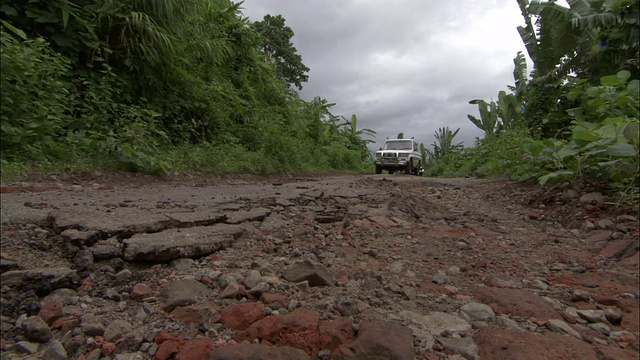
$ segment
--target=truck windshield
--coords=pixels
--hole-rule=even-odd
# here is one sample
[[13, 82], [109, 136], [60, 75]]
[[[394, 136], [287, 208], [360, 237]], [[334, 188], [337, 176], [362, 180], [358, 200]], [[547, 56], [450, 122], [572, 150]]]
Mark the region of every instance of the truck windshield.
[[412, 143], [411, 141], [403, 140], [400, 140], [396, 141], [387, 141], [384, 145], [383, 150], [412, 150]]

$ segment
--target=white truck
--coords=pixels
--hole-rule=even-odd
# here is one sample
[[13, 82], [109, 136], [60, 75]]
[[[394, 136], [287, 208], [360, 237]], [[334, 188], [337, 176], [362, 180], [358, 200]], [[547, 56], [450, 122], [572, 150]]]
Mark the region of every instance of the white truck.
[[387, 170], [391, 175], [397, 171], [402, 171], [406, 174], [411, 174], [421, 176], [423, 172], [422, 163], [422, 157], [420, 152], [418, 143], [413, 139], [387, 139], [381, 149], [375, 153], [374, 161], [376, 174], [381, 174], [383, 170]]

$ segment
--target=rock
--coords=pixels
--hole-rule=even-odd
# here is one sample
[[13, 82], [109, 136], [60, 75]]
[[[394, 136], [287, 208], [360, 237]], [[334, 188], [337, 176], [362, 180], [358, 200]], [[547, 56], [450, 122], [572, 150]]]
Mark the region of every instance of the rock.
[[432, 281], [434, 283], [440, 285], [446, 284], [448, 281], [449, 280], [446, 272], [444, 271], [439, 271], [433, 276]]
[[230, 359], [239, 360], [312, 360], [312, 358], [302, 350], [284, 346], [274, 347], [261, 344], [251, 344], [243, 343], [239, 344], [229, 345], [215, 349], [208, 353], [206, 360], [226, 360]]
[[30, 342], [26, 341], [19, 341], [14, 345], [14, 349], [19, 352], [30, 354], [33, 354], [37, 352], [39, 348], [39, 344], [37, 343]]
[[233, 229], [217, 226], [200, 226], [183, 229], [171, 229], [155, 233], [141, 233], [133, 235], [131, 238], [124, 240], [124, 259], [128, 261], [141, 261], [164, 262], [180, 258], [194, 258], [208, 255], [225, 248], [231, 247], [234, 241], [234, 236], [243, 232], [244, 228], [237, 226]]
[[210, 329], [214, 328], [214, 324], [219, 322], [221, 320], [221, 316], [212, 305], [206, 303], [197, 305], [180, 307], [175, 308], [170, 314], [171, 317], [186, 324], [197, 324], [200, 330], [205, 332]]
[[545, 300], [540, 296], [528, 290], [522, 289], [483, 287], [478, 286], [471, 289], [478, 301], [489, 305], [497, 314], [517, 314], [522, 317], [534, 317], [540, 320], [545, 320], [553, 318], [557, 318], [561, 315], [554, 309], [552, 304]]
[[108, 324], [104, 331], [104, 335], [105, 340], [109, 342], [113, 342], [118, 339], [131, 332], [132, 330], [132, 325], [128, 322], [120, 319], [116, 319]]
[[47, 325], [52, 326], [50, 325], [61, 317], [62, 317], [63, 309], [61, 305], [55, 303], [49, 302], [43, 302], [42, 306], [38, 314], [45, 322]]
[[607, 322], [606, 315], [605, 317], [605, 312], [601, 310], [577, 310], [576, 313], [582, 318], [586, 320], [590, 323], [605, 322]]
[[45, 268], [26, 270], [12, 270], [0, 274], [0, 283], [4, 286], [14, 287], [15, 286], [21, 286], [27, 289], [34, 289], [41, 294], [48, 294], [55, 289], [64, 288], [72, 288], [79, 283], [79, 278], [76, 271], [65, 267], [57, 268]]
[[573, 293], [570, 301], [577, 302], [581, 301], [586, 302], [590, 302], [591, 298], [591, 294], [587, 292], [582, 290], [576, 289]]
[[504, 329], [499, 329], [492, 327], [488, 327], [480, 329], [473, 337], [480, 350], [480, 359], [500, 359], [519, 360], [542, 359], [557, 359], [568, 360], [572, 359], [589, 360], [599, 360], [591, 346], [580, 340], [553, 332], [548, 332], [541, 334], [534, 334], [530, 332]]
[[592, 204], [593, 203], [603, 203], [604, 201], [604, 196], [599, 192], [591, 192], [593, 193], [588, 193], [581, 196], [579, 200], [580, 200], [580, 202]]
[[60, 342], [54, 339], [48, 342], [45, 346], [43, 352], [43, 358], [50, 360], [64, 360], [68, 359], [68, 355], [65, 349]]
[[40, 343], [46, 343], [52, 339], [52, 333], [50, 328], [42, 318], [38, 316], [30, 316], [22, 322], [21, 326], [23, 330], [26, 339]]
[[266, 308], [262, 303], [254, 302], [248, 302], [228, 306], [220, 311], [220, 322], [227, 327], [237, 331], [241, 331], [247, 329], [250, 325], [267, 316]]
[[518, 289], [523, 287], [522, 281], [514, 277], [507, 275], [493, 275], [488, 278], [488, 283], [487, 285], [500, 288], [514, 288]]
[[606, 324], [602, 323], [590, 323], [592, 324], [588, 324], [588, 327], [606, 336], [607, 336], [610, 334], [611, 330]]
[[91, 248], [93, 255], [95, 259], [106, 259], [114, 257], [121, 257], [123, 245], [114, 237], [113, 237], [106, 240], [102, 240], [97, 243]]
[[601, 219], [596, 222], [596, 226], [601, 229], [612, 229], [614, 226], [614, 224], [612, 220], [608, 219]]
[[198, 281], [189, 279], [190, 280], [179, 280], [168, 283], [161, 292], [160, 296], [162, 300], [161, 306], [165, 311], [170, 312], [178, 306], [185, 306], [195, 304], [214, 295], [214, 291]]
[[102, 336], [105, 330], [104, 326], [99, 319], [94, 317], [89, 316], [87, 317], [82, 317], [81, 328], [84, 333], [89, 336]]
[[205, 359], [206, 354], [210, 351], [214, 349], [213, 340], [208, 338], [199, 338], [201, 339], [188, 340], [180, 349], [175, 356], [174, 360], [192, 360]]
[[336, 281], [335, 277], [321, 264], [309, 259], [306, 259], [302, 261], [297, 261], [285, 269], [283, 277], [290, 282], [297, 283], [307, 280], [310, 286], [331, 286], [335, 285]]
[[258, 285], [258, 284], [262, 279], [262, 277], [259, 271], [255, 270], [250, 270], [245, 277], [244, 282], [246, 286], [250, 289], [253, 288]]
[[153, 290], [147, 285], [142, 283], [139, 283], [135, 284], [130, 295], [132, 300], [141, 301], [152, 296], [153, 296]]
[[522, 330], [522, 329], [518, 324], [517, 322], [511, 319], [506, 315], [501, 315], [496, 318], [496, 325], [502, 328], [513, 330]]
[[436, 340], [447, 350], [454, 354], [458, 354], [462, 355], [465, 359], [470, 360], [480, 360], [478, 347], [471, 337], [455, 338], [440, 337], [436, 337]]
[[178, 258], [180, 259], [175, 259], [171, 261], [171, 266], [175, 269], [179, 271], [184, 271], [188, 270], [192, 267], [195, 262], [193, 259], [189, 258]]
[[482, 321], [493, 322], [495, 319], [495, 314], [491, 307], [485, 304], [471, 302], [461, 307], [461, 313], [467, 317], [469, 321]]
[[432, 312], [425, 316], [411, 311], [401, 311], [399, 314], [400, 318], [421, 329], [435, 335], [440, 335], [444, 333], [461, 333], [471, 330], [472, 326], [468, 322], [461, 318], [453, 315], [441, 312]]
[[566, 334], [578, 339], [583, 340], [580, 334], [564, 321], [557, 319], [551, 319], [546, 322], [546, 327], [550, 330], [554, 332], [562, 334]]
[[605, 316], [608, 322], [613, 325], [619, 325], [621, 322], [623, 316], [623, 312], [619, 309], [615, 307], [609, 307], [604, 309]]
[[392, 359], [401, 360], [414, 360], [413, 338], [412, 331], [399, 323], [391, 322], [386, 322], [372, 321], [361, 324], [356, 340], [350, 343], [340, 346], [334, 353], [332, 359], [340, 360], [341, 359], [345, 360], [349, 359], [358, 360]]
[[77, 269], [81, 271], [84, 270], [90, 270], [93, 268], [94, 260], [93, 250], [86, 248], [77, 252], [74, 259], [74, 263]]
[[238, 284], [234, 282], [232, 282], [227, 285], [220, 294], [219, 297], [222, 299], [234, 299], [240, 294], [244, 293], [244, 289]]
[[122, 270], [116, 274], [115, 280], [116, 284], [120, 284], [120, 285], [124, 284], [128, 282], [129, 282], [131, 278], [132, 280], [133, 274], [130, 269], [124, 269]]

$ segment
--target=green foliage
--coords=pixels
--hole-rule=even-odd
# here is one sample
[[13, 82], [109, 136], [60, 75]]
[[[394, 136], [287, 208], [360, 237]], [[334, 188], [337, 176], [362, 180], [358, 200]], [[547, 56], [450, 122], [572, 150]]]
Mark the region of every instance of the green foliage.
[[447, 127], [443, 128], [439, 128], [437, 132], [433, 133], [436, 140], [432, 145], [432, 149], [425, 149], [429, 162], [424, 163], [428, 165], [433, 162], [437, 162], [441, 159], [452, 153], [456, 152], [463, 148], [462, 143], [454, 144], [453, 141], [455, 137], [458, 133], [460, 129], [458, 128], [453, 132]]
[[267, 57], [271, 62], [275, 63], [277, 76], [286, 83], [295, 85], [298, 89], [302, 89], [302, 83], [308, 81], [308, 75], [304, 74], [311, 70], [302, 63], [302, 57], [298, 54], [296, 49], [291, 42], [294, 35], [293, 29], [285, 25], [285, 19], [280, 15], [273, 16], [268, 14], [264, 16], [263, 21], [254, 22], [252, 26], [262, 37], [261, 48]]
[[466, 176], [487, 177], [507, 177], [513, 179], [523, 180], [530, 179], [534, 170], [526, 159], [526, 148], [534, 141], [528, 135], [526, 130], [520, 130], [514, 129], [488, 135], [481, 139], [477, 139], [475, 145], [449, 154], [425, 167], [425, 176], [459, 177]]
[[309, 102], [301, 100], [289, 84], [300, 88], [308, 70], [290, 42], [293, 32], [280, 16], [267, 16], [263, 22], [252, 23], [242, 16], [239, 3], [223, 0], [102, 1], [84, 0], [78, 2], [33, 0], [28, 2], [8, 0], [0, 8], [3, 17], [2, 38], [2, 167], [11, 171], [24, 168], [14, 165], [28, 160], [31, 169], [56, 164], [62, 169], [85, 162], [96, 167], [162, 173], [175, 169], [232, 172], [240, 171], [263, 172], [336, 170], [363, 171], [370, 169], [367, 137], [376, 135], [373, 130], [358, 128], [356, 114], [349, 119], [329, 113], [333, 104], [319, 97]]
[[39, 39], [21, 41], [7, 32], [7, 27], [22, 38], [23, 32], [3, 22], [1, 33], [1, 69], [2, 77], [0, 81], [1, 94], [0, 103], [0, 147], [3, 159], [46, 157], [64, 134], [70, 120], [67, 114], [69, 92], [64, 80], [70, 69], [69, 62], [63, 57], [53, 52], [45, 40]]
[[577, 86], [571, 91], [570, 96], [580, 100], [581, 107], [573, 109], [570, 113], [573, 119], [568, 140], [547, 139], [537, 142], [531, 150], [531, 159], [540, 164], [542, 170], [539, 179], [541, 184], [554, 183], [571, 179], [581, 179], [585, 181], [604, 181], [617, 189], [636, 188], [639, 184], [639, 168], [638, 111], [637, 104], [640, 99], [638, 92], [638, 80], [627, 81], [631, 74], [627, 71], [621, 71], [614, 75], [602, 77], [600, 86], [589, 86], [587, 82]]

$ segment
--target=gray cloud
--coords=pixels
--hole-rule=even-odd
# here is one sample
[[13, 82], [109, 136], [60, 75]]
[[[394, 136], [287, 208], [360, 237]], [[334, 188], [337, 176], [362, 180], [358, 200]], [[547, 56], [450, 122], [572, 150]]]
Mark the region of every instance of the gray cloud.
[[245, 0], [242, 13], [253, 21], [261, 20], [265, 14], [282, 15], [295, 34], [293, 41], [306, 66], [310, 68], [308, 83], [304, 84], [300, 95], [308, 101], [317, 95], [337, 104], [332, 109], [332, 114], [350, 117], [352, 113], [358, 115], [359, 127], [373, 129], [378, 133], [372, 148], [380, 146], [386, 137], [394, 137], [401, 131], [408, 137], [412, 136], [427, 145], [434, 141], [433, 133], [441, 127], [460, 128], [456, 141], [464, 141], [466, 146], [472, 146], [475, 138], [483, 134], [467, 118], [467, 114], [478, 116], [477, 107], [467, 103], [473, 99], [495, 99], [500, 90], [507, 90], [507, 85], [513, 84], [513, 59], [518, 51], [526, 52], [515, 28], [523, 22], [516, 0], [466, 0], [462, 1], [416, 0], [387, 1], [379, 0], [309, 0], [301, 1], [279, 0]]

